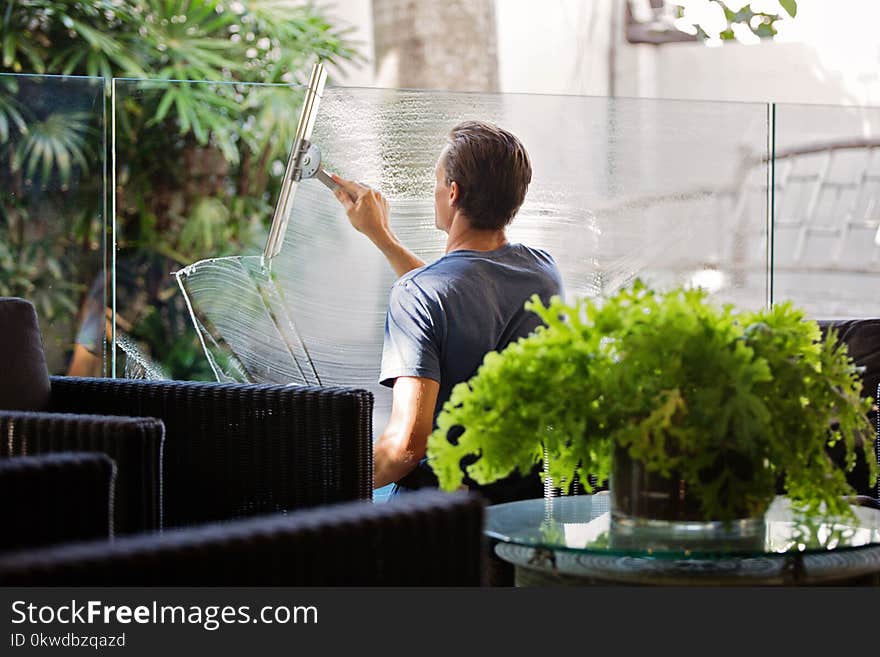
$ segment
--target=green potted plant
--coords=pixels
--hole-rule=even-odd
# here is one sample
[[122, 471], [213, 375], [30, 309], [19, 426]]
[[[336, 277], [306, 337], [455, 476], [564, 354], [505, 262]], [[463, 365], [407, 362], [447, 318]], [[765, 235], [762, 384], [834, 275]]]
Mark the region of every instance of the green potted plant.
[[[474, 378], [457, 386], [442, 411], [428, 445], [428, 459], [445, 490], [460, 487], [465, 472], [478, 484], [489, 484], [516, 471], [525, 474], [542, 461], [555, 486], [566, 488], [575, 478], [582, 483], [611, 479], [612, 519], [641, 518], [666, 521], [730, 523], [762, 516], [780, 489], [785, 491], [794, 507], [812, 514], [841, 515], [852, 513], [844, 497], [852, 493], [843, 470], [828, 457], [827, 445], [842, 440], [850, 469], [873, 436], [867, 415], [871, 401], [861, 399], [859, 374], [846, 349], [830, 335], [822, 341], [818, 325], [789, 303], [753, 313], [711, 303], [702, 289], [677, 289], [662, 294], [638, 283], [599, 303], [584, 298], [569, 306], [557, 297], [546, 307], [535, 297], [526, 306], [541, 316], [546, 326], [497, 353], [489, 353]], [[455, 439], [448, 438], [454, 426], [464, 430]], [[870, 457], [871, 476], [876, 478], [876, 467]]]

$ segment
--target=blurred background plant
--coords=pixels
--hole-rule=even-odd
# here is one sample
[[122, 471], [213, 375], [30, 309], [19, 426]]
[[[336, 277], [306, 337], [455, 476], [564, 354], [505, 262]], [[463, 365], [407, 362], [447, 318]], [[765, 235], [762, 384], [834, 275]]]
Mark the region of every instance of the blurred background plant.
[[[315, 57], [323, 58], [332, 73], [341, 61], [359, 61], [357, 46], [346, 30], [333, 27], [323, 6], [279, 0], [93, 0], [87, 1], [9, 0], [0, 11], [0, 72], [100, 76], [110, 78], [154, 78], [151, 82], [117, 81], [116, 204], [117, 307], [119, 321], [142, 350], [169, 378], [213, 379], [171, 272], [202, 258], [254, 252], [264, 238], [297, 119], [300, 97], [290, 86], [302, 81]], [[46, 330], [60, 317], [86, 314], [90, 292], [101, 285], [104, 241], [103, 97], [109, 99], [109, 87], [88, 107], [58, 100], [59, 79], [34, 80], [0, 75], [0, 178], [5, 188], [0, 206], [0, 294], [23, 296], [37, 302]], [[70, 321], [58, 343], [53, 370], [64, 368], [74, 350], [76, 321]]]
[[737, 40], [744, 43], [757, 43], [760, 39], [774, 37], [777, 33], [777, 23], [797, 16], [797, 0], [678, 0], [670, 5], [664, 5], [664, 9], [671, 12], [675, 28], [687, 34], [695, 35], [706, 41], [724, 40], [729, 41]]
[[[103, 255], [103, 165], [101, 159], [103, 144], [102, 118], [103, 88], [98, 82], [80, 79], [46, 84], [40, 79], [0, 76], [0, 254], [0, 296], [21, 296], [35, 303], [40, 318], [50, 367], [53, 372], [64, 372], [71, 354], [79, 308], [93, 278], [101, 271]], [[92, 347], [100, 354], [101, 344]]]

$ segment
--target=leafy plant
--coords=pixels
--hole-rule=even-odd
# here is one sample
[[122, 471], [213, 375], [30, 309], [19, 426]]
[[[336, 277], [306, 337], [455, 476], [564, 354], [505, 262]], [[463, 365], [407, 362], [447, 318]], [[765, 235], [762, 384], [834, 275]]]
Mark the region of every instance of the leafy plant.
[[39, 167], [43, 180], [48, 179], [54, 170], [58, 172], [60, 179], [65, 183], [71, 179], [72, 166], [76, 165], [85, 170], [88, 166], [86, 155], [89, 149], [87, 143], [91, 116], [86, 112], [54, 112], [42, 120], [31, 122], [18, 144], [11, 161], [13, 173], [21, 166], [28, 178], [33, 177]]
[[[429, 461], [445, 490], [457, 488], [463, 480], [462, 458], [479, 457], [464, 469], [479, 484], [491, 483], [517, 470], [524, 475], [547, 454], [547, 473], [555, 482], [590, 481], [590, 474], [602, 481], [609, 476], [613, 449], [622, 448], [651, 472], [680, 476], [700, 500], [703, 517], [726, 520], [737, 517], [741, 508], [760, 512], [773, 500], [780, 477], [794, 504], [808, 512], [847, 513], [844, 495], [852, 492], [841, 469], [828, 457], [826, 446], [843, 441], [850, 469], [872, 431], [867, 415], [871, 401], [860, 399], [860, 379], [844, 345], [837, 345], [832, 334], [822, 341], [818, 327], [788, 302], [760, 312], [741, 312], [709, 304], [705, 291], [677, 289], [662, 295], [639, 282], [601, 303], [583, 299], [570, 306], [555, 297], [546, 308], [534, 297], [526, 306], [541, 316], [546, 325], [500, 352], [488, 354], [474, 378], [455, 387], [439, 418], [428, 445]], [[453, 443], [446, 438], [455, 426], [464, 430]]]
[[[131, 338], [173, 378], [211, 377], [197, 338], [188, 324], [179, 340], [168, 337], [185, 308], [169, 272], [202, 258], [250, 251], [267, 229], [280, 180], [277, 161], [286, 159], [296, 125], [297, 92], [289, 86], [302, 81], [315, 57], [322, 57], [331, 72], [339, 62], [360, 59], [347, 31], [334, 27], [317, 5], [276, 0], [11, 0], [0, 7], [0, 72], [81, 75], [158, 80], [117, 82], [116, 127], [116, 240], [119, 288], [116, 311], [131, 329]], [[89, 262], [101, 262], [103, 242], [101, 191], [104, 182], [98, 134], [101, 107], [89, 107], [90, 121], [61, 104], [53, 106], [49, 79], [45, 89], [22, 94], [16, 77], [0, 75], [0, 182], [16, 192], [0, 198], [0, 287], [28, 297], [40, 296], [53, 314], [73, 314], [92, 281], [94, 267], [78, 267], [73, 254], [86, 248]], [[50, 252], [31, 248], [35, 235], [52, 239]], [[56, 277], [47, 266], [60, 255], [62, 264]], [[22, 285], [25, 280], [37, 281], [37, 290]], [[49, 195], [44, 181], [57, 182]]]

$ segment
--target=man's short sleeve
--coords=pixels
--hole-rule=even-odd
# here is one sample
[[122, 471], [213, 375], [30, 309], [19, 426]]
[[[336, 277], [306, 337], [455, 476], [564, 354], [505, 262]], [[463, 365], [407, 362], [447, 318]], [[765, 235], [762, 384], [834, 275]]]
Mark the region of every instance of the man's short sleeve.
[[409, 376], [429, 378], [439, 382], [441, 377], [439, 341], [437, 335], [437, 322], [431, 311], [431, 302], [418, 286], [408, 280], [392, 285], [386, 318], [380, 384], [391, 387], [396, 377]]

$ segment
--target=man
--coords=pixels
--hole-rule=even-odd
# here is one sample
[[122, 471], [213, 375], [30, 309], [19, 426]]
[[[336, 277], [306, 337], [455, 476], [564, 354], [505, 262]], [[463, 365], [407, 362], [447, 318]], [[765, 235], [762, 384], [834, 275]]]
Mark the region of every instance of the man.
[[[453, 128], [436, 164], [435, 225], [448, 234], [445, 255], [428, 266], [398, 241], [390, 225], [388, 202], [377, 190], [333, 176], [340, 187], [336, 193], [353, 227], [368, 237], [382, 252], [400, 278], [392, 286], [386, 320], [380, 383], [393, 387], [391, 418], [374, 447], [374, 485], [377, 489], [395, 481], [397, 491], [438, 484], [425, 459], [426, 444], [436, 418], [455, 385], [474, 376], [485, 355], [533, 332], [541, 320], [522, 306], [536, 292], [544, 302], [563, 291], [560, 274], [551, 256], [543, 251], [508, 242], [505, 231], [524, 199], [532, 174], [528, 154], [516, 136], [491, 124], [467, 121]], [[515, 477], [480, 489], [493, 503], [542, 494], [537, 474], [526, 478]]]

